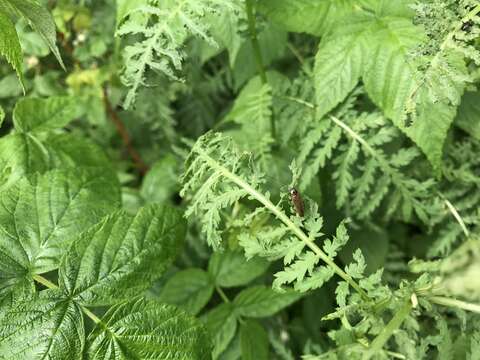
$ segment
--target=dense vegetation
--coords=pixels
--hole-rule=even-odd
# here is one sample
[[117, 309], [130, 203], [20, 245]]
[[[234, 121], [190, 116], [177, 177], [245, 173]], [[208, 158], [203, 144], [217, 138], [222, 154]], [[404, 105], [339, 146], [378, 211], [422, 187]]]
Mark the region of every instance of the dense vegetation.
[[226, 360], [301, 359], [480, 359], [480, 90], [480, 2], [473, 0], [0, 0], [0, 359], [219, 359]]

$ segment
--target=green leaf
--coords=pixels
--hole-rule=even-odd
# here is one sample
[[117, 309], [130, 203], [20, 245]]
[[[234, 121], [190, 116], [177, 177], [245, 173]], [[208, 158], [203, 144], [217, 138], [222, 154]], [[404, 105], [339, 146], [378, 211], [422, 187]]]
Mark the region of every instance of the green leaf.
[[47, 290], [27, 299], [16, 300], [11, 307], [2, 308], [0, 312], [0, 359], [27, 359], [31, 360], [54, 359], [78, 359], [82, 357], [85, 338], [82, 314], [79, 306], [67, 299], [57, 290]]
[[354, 11], [361, 11], [357, 0], [348, 0], [344, 1], [332, 0], [325, 0], [321, 1], [315, 0], [264, 0], [259, 3], [259, 10], [274, 22], [282, 25], [287, 31], [294, 32], [304, 32], [318, 36], [322, 35], [341, 20], [346, 15]]
[[5, 118], [5, 114], [4, 110], [0, 105], [0, 129], [2, 125]]
[[367, 35], [371, 26], [371, 19], [365, 15], [349, 19], [349, 23], [344, 25], [332, 35], [322, 40], [315, 58], [314, 75], [314, 80], [316, 96], [316, 100], [318, 107], [318, 118], [327, 113], [344, 100], [357, 84], [362, 74], [363, 68], [368, 56], [368, 46]]
[[242, 356], [242, 360], [269, 360], [269, 342], [267, 333], [263, 327], [255, 320], [249, 320], [241, 325], [240, 330], [240, 336]]
[[15, 26], [8, 16], [0, 11], [0, 55], [4, 56], [8, 62], [12, 65], [19, 79], [23, 89], [25, 91], [24, 83], [24, 79], [22, 70], [23, 60], [22, 51], [18, 35], [16, 31]]
[[33, 29], [41, 35], [62, 67], [64, 70], [65, 68], [60, 53], [56, 45], [56, 29], [54, 19], [48, 10], [33, 0], [3, 0], [28, 20]]
[[132, 216], [123, 211], [119, 211], [107, 217], [103, 221], [84, 232], [75, 240], [64, 258], [59, 270], [59, 283], [61, 288], [80, 304], [93, 306], [114, 304], [137, 295], [150, 286], [152, 282], [160, 276], [173, 261], [185, 237], [186, 226], [180, 212], [167, 206], [151, 205], [141, 209], [136, 216]]
[[264, 286], [254, 286], [246, 289], [239, 293], [234, 300], [235, 311], [238, 315], [257, 318], [268, 317], [274, 314], [293, 303], [302, 297], [302, 294], [291, 291], [280, 293]]
[[138, 299], [110, 308], [102, 319], [102, 323], [97, 326], [88, 337], [86, 349], [86, 360], [151, 359], [174, 360], [181, 359], [209, 359], [210, 348], [207, 333], [196, 319], [170, 305], [160, 304], [154, 301], [142, 299]]
[[[377, 25], [374, 34], [371, 38], [371, 55], [365, 69], [363, 78], [366, 89], [371, 98], [395, 124], [399, 128], [407, 134], [423, 151], [434, 168], [438, 170], [440, 166], [443, 146], [449, 128], [455, 116], [455, 106], [442, 101], [434, 101], [432, 93], [440, 91], [447, 85], [449, 89], [457, 87], [452, 79], [443, 76], [442, 69], [433, 68], [424, 74], [425, 79], [421, 78], [412, 59], [408, 56], [408, 52], [422, 41], [424, 35], [420, 28], [414, 26], [409, 19], [385, 17]], [[464, 66], [458, 56], [453, 55], [448, 59], [461, 71]], [[407, 111], [412, 112], [412, 126], [406, 127]], [[458, 89], [458, 97], [455, 101], [459, 102], [462, 90]]]
[[103, 169], [104, 177], [109, 176], [112, 183], [116, 181], [116, 175], [112, 169], [112, 165], [106, 156], [103, 150], [95, 144], [86, 139], [73, 134], [49, 134], [46, 138], [41, 140], [35, 134], [16, 133], [0, 138], [0, 169], [10, 168], [12, 170], [7, 182], [3, 185], [6, 188], [16, 183], [26, 175], [37, 172], [42, 173], [52, 169], [59, 168], [96, 167]]
[[389, 250], [389, 237], [387, 232], [375, 229], [371, 229], [367, 227], [361, 227], [363, 228], [358, 230], [352, 229], [350, 230], [351, 234], [351, 238], [340, 251], [339, 256], [343, 263], [350, 263], [353, 259], [352, 255], [356, 249], [360, 249], [365, 257], [367, 265], [366, 272], [371, 273], [384, 266]]
[[138, 7], [145, 4], [147, 2], [144, 0], [116, 0], [116, 25], [117, 29], [118, 27], [126, 16]]
[[51, 97], [46, 99], [34, 98], [26, 98], [22, 99], [17, 102], [13, 112], [13, 121], [16, 130], [20, 132], [40, 132], [52, 130], [65, 126], [75, 117], [76, 109], [76, 104], [74, 99], [70, 97]]
[[198, 313], [209, 301], [214, 291], [214, 285], [213, 281], [208, 273], [201, 269], [194, 268], [191, 268], [178, 272], [169, 279], [165, 284], [160, 294], [159, 299], [162, 302], [168, 303], [177, 306], [194, 315]]
[[23, 180], [0, 195], [0, 269], [4, 277], [21, 280], [22, 278], [52, 270], [58, 266], [62, 255], [75, 237], [84, 230], [94, 224], [107, 214], [117, 208], [120, 202], [119, 190], [116, 184], [112, 184], [109, 177], [105, 177], [100, 169], [83, 169], [79, 168], [65, 171], [55, 170], [42, 175], [37, 174]]
[[213, 358], [216, 359], [228, 346], [234, 337], [237, 327], [237, 318], [233, 310], [232, 303], [221, 304], [203, 316], [202, 320], [203, 320], [208, 331], [213, 338], [214, 349], [213, 350]]
[[[258, 40], [262, 53], [263, 66], [267, 67], [275, 61], [283, 57], [287, 47], [288, 33], [273, 24], [266, 23], [264, 29], [258, 35]], [[254, 52], [251, 41], [244, 41], [237, 53], [233, 67], [233, 73], [235, 89], [238, 89], [257, 74], [258, 69], [255, 59], [252, 55]]]
[[178, 161], [176, 157], [168, 153], [166, 156], [156, 162], [149, 170], [144, 178], [140, 191], [142, 198], [148, 203], [164, 203], [170, 200], [178, 189], [179, 186], [178, 181], [178, 175], [177, 171], [178, 165]]
[[216, 284], [222, 287], [232, 287], [246, 285], [251, 281], [264, 273], [269, 266], [269, 262], [261, 258], [255, 257], [247, 261], [241, 251], [229, 251], [221, 252], [217, 252], [212, 255], [209, 262], [208, 271], [215, 280]]
[[476, 139], [480, 141], [480, 92], [476, 91], [477, 92], [466, 92], [462, 98], [461, 104], [458, 109], [457, 115], [455, 119], [455, 124]]

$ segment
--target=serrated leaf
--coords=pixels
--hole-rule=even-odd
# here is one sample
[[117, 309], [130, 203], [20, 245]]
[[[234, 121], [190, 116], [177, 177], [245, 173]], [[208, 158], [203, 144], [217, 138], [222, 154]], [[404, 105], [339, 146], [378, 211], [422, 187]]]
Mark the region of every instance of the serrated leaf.
[[26, 276], [45, 272], [55, 269], [59, 264], [60, 258], [77, 235], [85, 229], [92, 225], [119, 206], [120, 202], [119, 189], [97, 169], [75, 169], [63, 171], [55, 170], [42, 175], [37, 174], [21, 181], [15, 186], [4, 192], [0, 196], [0, 266], [1, 272], [11, 278], [21, 279]]
[[240, 330], [240, 336], [242, 355], [242, 360], [269, 360], [269, 342], [267, 333], [263, 327], [255, 320], [249, 320], [241, 325]]
[[74, 99], [70, 97], [51, 97], [46, 99], [36, 98], [26, 98], [22, 99], [17, 102], [13, 112], [13, 122], [16, 130], [20, 132], [40, 132], [52, 130], [65, 126], [75, 117], [76, 111], [76, 104]]
[[231, 303], [226, 304], [221, 304], [202, 317], [204, 323], [213, 339], [214, 348], [212, 354], [213, 358], [217, 359], [222, 352], [227, 348], [235, 335], [237, 327], [237, 318], [233, 310], [234, 309]]
[[5, 189], [14, 184], [27, 175], [33, 173], [42, 173], [57, 168], [98, 167], [103, 169], [105, 178], [108, 174], [112, 182], [116, 181], [116, 174], [113, 172], [112, 165], [106, 156], [103, 150], [95, 144], [86, 139], [73, 134], [49, 134], [46, 138], [41, 140], [33, 134], [16, 133], [0, 138], [0, 169], [10, 168], [12, 170], [6, 182], [3, 186]]
[[371, 26], [371, 17], [360, 16], [349, 20], [349, 24], [341, 27], [335, 34], [322, 40], [315, 58], [314, 75], [314, 79], [316, 98], [316, 102], [318, 107], [317, 114], [320, 117], [327, 113], [342, 101], [353, 89], [357, 84], [362, 74], [363, 68], [368, 56], [367, 35]]
[[123, 211], [119, 211], [107, 217], [102, 221], [81, 234], [72, 244], [65, 256], [59, 270], [59, 286], [70, 296], [81, 304], [94, 306], [114, 304], [137, 295], [150, 286], [153, 281], [158, 278], [173, 261], [184, 239], [186, 228], [185, 222], [180, 212], [170, 207], [157, 205], [151, 205], [141, 209], [136, 216], [132, 216]]
[[263, 259], [256, 257], [247, 261], [241, 251], [226, 251], [224, 252], [217, 252], [212, 255], [209, 262], [208, 270], [218, 286], [225, 287], [232, 287], [245, 285], [265, 272], [269, 266], [269, 262]]
[[9, 307], [0, 309], [0, 359], [27, 359], [31, 360], [81, 358], [85, 339], [82, 315], [79, 306], [67, 299], [57, 290], [46, 290], [30, 298], [17, 300]]
[[0, 55], [4, 56], [11, 65], [15, 71], [25, 92], [24, 82], [23, 71], [22, 71], [23, 59], [22, 51], [19, 39], [14, 24], [8, 16], [0, 11]]
[[355, 10], [360, 11], [357, 0], [338, 1], [336, 0], [325, 0], [321, 1], [315, 0], [264, 0], [259, 3], [259, 10], [274, 22], [281, 24], [287, 30], [291, 32], [304, 32], [318, 36], [322, 35], [349, 13]]
[[345, 271], [347, 274], [353, 278], [359, 279], [363, 277], [363, 274], [365, 270], [366, 266], [365, 260], [363, 255], [360, 249], [357, 249], [353, 254], [353, 260], [355, 261], [346, 266]]
[[283, 309], [302, 297], [302, 294], [291, 291], [280, 293], [264, 286], [253, 286], [244, 290], [237, 295], [233, 302], [235, 308], [235, 312], [239, 315], [248, 317], [259, 318], [270, 316]]
[[65, 68], [61, 56], [56, 44], [56, 29], [54, 19], [48, 10], [33, 0], [5, 0], [6, 2], [28, 20], [33, 29], [41, 35], [62, 67], [64, 70]]
[[209, 340], [206, 332], [197, 320], [171, 305], [161, 304], [154, 301], [142, 299], [138, 299], [112, 307], [102, 319], [102, 323], [97, 326], [88, 337], [86, 348], [86, 359], [92, 360], [149, 359], [175, 360], [180, 359], [208, 359], [210, 351]]
[[213, 280], [208, 273], [201, 269], [190, 268], [179, 272], [178, 272], [169, 279], [164, 285], [159, 297], [159, 301], [178, 306], [191, 314], [195, 315], [209, 302], [214, 290], [214, 284]]
[[[413, 60], [408, 57], [408, 52], [422, 41], [424, 34], [419, 28], [414, 26], [409, 19], [389, 17], [384, 17], [371, 39], [372, 54], [366, 66], [363, 78], [367, 92], [372, 99], [395, 124], [399, 128], [403, 131], [420, 147], [436, 170], [440, 168], [443, 145], [449, 128], [456, 114], [455, 107], [443, 101], [433, 101], [430, 93], [442, 89], [443, 83], [452, 81], [448, 77], [442, 78], [443, 74], [436, 74], [435, 70], [427, 70], [426, 76], [428, 80], [420, 78]], [[449, 60], [462, 72], [463, 60], [452, 54]], [[406, 114], [412, 106], [413, 117], [411, 126], [406, 127]], [[463, 89], [457, 89], [458, 93], [455, 101], [459, 102]], [[455, 84], [450, 86], [456, 88]], [[409, 105], [409, 101], [414, 103]]]

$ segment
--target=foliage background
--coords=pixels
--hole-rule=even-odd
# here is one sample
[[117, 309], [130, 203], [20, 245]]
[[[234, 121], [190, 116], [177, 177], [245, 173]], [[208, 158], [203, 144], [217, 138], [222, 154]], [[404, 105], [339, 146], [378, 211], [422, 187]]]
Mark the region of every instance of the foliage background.
[[[0, 0], [0, 297], [0, 358], [185, 359], [341, 359], [345, 358], [476, 359], [480, 356], [479, 228], [480, 216], [480, 119], [479, 66], [480, 4], [475, 0], [321, 0], [96, 0]], [[288, 187], [297, 187], [305, 201], [305, 219], [298, 217], [288, 198]]]

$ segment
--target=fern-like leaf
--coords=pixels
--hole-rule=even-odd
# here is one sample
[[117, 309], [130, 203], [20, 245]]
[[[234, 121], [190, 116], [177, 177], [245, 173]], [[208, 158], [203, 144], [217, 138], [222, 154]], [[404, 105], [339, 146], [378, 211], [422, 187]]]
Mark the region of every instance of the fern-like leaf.
[[148, 69], [161, 73], [170, 78], [178, 80], [177, 71], [181, 69], [184, 56], [182, 48], [188, 36], [192, 35], [200, 38], [214, 46], [218, 45], [208, 31], [208, 24], [203, 20], [206, 14], [220, 11], [226, 7], [234, 7], [234, 2], [226, 2], [219, 0], [179, 0], [159, 3], [153, 0], [151, 5], [143, 5], [132, 11], [116, 33], [120, 36], [135, 36], [140, 37], [139, 41], [127, 46], [124, 51], [125, 61], [125, 69], [123, 75], [123, 81], [130, 88], [124, 103], [126, 109], [132, 105], [139, 87], [147, 85], [146, 78], [146, 73]]

